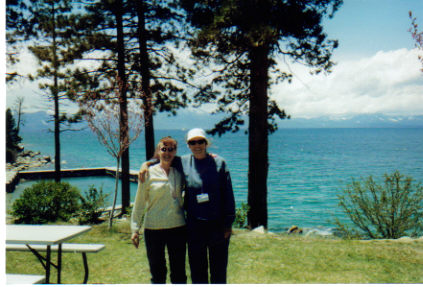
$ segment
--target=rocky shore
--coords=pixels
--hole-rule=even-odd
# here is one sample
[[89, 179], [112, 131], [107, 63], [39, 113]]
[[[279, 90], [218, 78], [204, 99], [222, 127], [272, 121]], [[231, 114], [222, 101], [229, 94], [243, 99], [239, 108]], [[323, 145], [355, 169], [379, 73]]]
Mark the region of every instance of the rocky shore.
[[15, 163], [6, 163], [6, 192], [13, 192], [15, 186], [18, 182], [18, 175], [19, 171], [35, 168], [41, 167], [50, 164], [52, 161], [49, 155], [41, 155], [40, 152], [36, 152], [28, 150], [26, 150], [21, 146], [21, 150], [18, 154]]
[[21, 152], [18, 153], [16, 160], [14, 163], [6, 163], [6, 171], [18, 172], [19, 171], [34, 168], [41, 167], [45, 165], [47, 165], [51, 163], [51, 157], [48, 155], [41, 155], [40, 152], [36, 152], [28, 150], [26, 150], [22, 148]]

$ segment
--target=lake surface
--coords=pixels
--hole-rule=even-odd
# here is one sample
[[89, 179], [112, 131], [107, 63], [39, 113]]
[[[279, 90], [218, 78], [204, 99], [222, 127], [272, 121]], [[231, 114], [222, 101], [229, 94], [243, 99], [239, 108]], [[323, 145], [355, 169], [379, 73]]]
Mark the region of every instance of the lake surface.
[[[416, 181], [423, 182], [423, 128], [386, 129], [281, 129], [270, 136], [269, 143], [268, 207], [269, 217], [269, 230], [274, 231], [283, 231], [294, 224], [308, 230], [316, 230], [329, 233], [333, 225], [330, 221], [337, 217], [344, 220], [345, 216], [338, 206], [337, 196], [353, 178], [358, 179], [372, 175], [380, 181], [385, 173], [390, 174], [397, 170], [403, 174], [413, 177]], [[62, 147], [62, 168], [74, 168], [115, 166], [115, 159], [110, 156], [89, 130], [74, 132], [66, 132], [61, 135]], [[248, 136], [241, 132], [212, 138], [213, 144], [208, 150], [225, 158], [230, 168], [237, 205], [247, 201], [248, 171]], [[54, 158], [54, 134], [44, 131], [24, 131], [22, 137], [26, 148]], [[112, 177], [94, 177], [90, 178], [71, 179], [70, 182], [78, 185], [83, 190], [87, 190], [92, 183], [97, 187], [103, 186], [104, 193], [112, 192], [114, 188]], [[145, 159], [144, 134], [130, 147], [130, 168], [137, 170]], [[184, 140], [186, 131], [176, 130], [156, 130], [156, 140], [169, 135], [177, 139], [179, 143], [178, 154], [182, 155], [189, 152]], [[131, 200], [135, 197], [136, 185], [134, 182], [131, 186]], [[55, 169], [52, 164], [41, 169]]]

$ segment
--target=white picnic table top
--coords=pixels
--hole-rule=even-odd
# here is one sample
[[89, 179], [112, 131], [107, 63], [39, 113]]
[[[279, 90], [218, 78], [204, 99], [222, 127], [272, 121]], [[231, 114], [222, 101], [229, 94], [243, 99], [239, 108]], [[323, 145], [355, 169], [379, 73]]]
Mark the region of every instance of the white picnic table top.
[[36, 244], [47, 244], [45, 245], [59, 244], [70, 239], [90, 230], [92, 226], [84, 226], [62, 225], [33, 225], [17, 224], [15, 225], [6, 225], [6, 243]]

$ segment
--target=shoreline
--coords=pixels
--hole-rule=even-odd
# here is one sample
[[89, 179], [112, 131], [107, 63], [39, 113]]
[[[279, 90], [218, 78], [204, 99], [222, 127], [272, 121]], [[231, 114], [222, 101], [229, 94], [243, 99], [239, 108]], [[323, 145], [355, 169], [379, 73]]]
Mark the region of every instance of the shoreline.
[[[22, 170], [12, 170], [6, 171], [6, 192], [10, 193], [14, 192], [15, 187], [20, 183], [20, 179], [29, 180], [51, 179], [54, 178], [55, 170], [34, 170], [26, 171]], [[102, 167], [100, 168], [87, 168], [65, 169], [61, 169], [61, 174], [62, 178], [82, 177], [99, 176], [105, 176], [116, 177], [116, 168], [112, 167]], [[130, 181], [137, 182], [138, 178], [138, 171], [130, 170]], [[120, 169], [117, 173], [121, 173]]]
[[31, 150], [26, 150], [24, 146], [25, 145], [21, 145], [21, 151], [17, 155], [15, 163], [6, 163], [6, 171], [12, 172], [16, 172], [33, 168], [36, 168], [44, 166], [54, 162], [49, 155], [41, 155], [40, 151], [35, 152]]
[[19, 172], [22, 171], [34, 168], [42, 167], [52, 163], [51, 157], [48, 155], [41, 155], [40, 151], [36, 152], [29, 150], [25, 150], [24, 145], [21, 145], [21, 151], [17, 155], [16, 159], [14, 163], [10, 163], [6, 162], [6, 192], [8, 193], [13, 192], [14, 188], [19, 182]]

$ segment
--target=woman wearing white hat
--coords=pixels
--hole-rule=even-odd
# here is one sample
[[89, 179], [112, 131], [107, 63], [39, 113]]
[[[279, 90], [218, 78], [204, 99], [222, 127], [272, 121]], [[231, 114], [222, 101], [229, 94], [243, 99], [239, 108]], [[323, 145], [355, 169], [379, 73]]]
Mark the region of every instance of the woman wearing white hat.
[[[209, 283], [208, 275], [210, 270], [210, 283], [226, 283], [226, 278], [228, 259], [228, 250], [232, 226], [235, 216], [235, 203], [230, 174], [225, 161], [221, 156], [211, 155], [206, 151], [209, 142], [203, 129], [196, 128], [188, 131], [186, 141], [192, 153], [179, 158], [175, 157], [172, 165], [182, 172], [185, 178], [185, 192], [184, 205], [186, 212], [186, 221], [188, 233], [188, 250], [192, 283]], [[146, 171], [146, 165], [140, 171], [141, 178]]]

